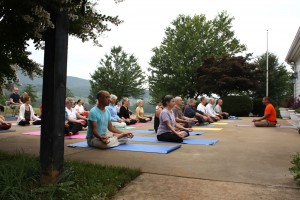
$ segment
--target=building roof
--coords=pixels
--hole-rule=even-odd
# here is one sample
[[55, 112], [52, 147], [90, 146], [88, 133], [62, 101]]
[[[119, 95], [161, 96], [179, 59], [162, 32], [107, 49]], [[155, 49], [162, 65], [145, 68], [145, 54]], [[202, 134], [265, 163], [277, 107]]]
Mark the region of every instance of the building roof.
[[300, 57], [300, 28], [299, 26], [298, 32], [297, 32], [295, 37], [290, 48], [288, 53], [285, 59], [286, 62], [290, 64], [293, 62], [295, 63]]

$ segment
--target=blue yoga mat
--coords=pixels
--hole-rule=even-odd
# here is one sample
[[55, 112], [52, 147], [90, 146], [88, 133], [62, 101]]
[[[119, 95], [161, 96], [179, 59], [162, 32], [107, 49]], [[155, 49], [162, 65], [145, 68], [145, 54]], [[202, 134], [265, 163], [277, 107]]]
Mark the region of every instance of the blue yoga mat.
[[[181, 147], [181, 145], [171, 146], [154, 145], [138, 144], [123, 144], [116, 147], [110, 148], [112, 150], [132, 151], [137, 152], [142, 152], [155, 153], [166, 154], [177, 149]], [[72, 144], [66, 145], [69, 147], [75, 147], [90, 148], [94, 148], [89, 146], [88, 145], [86, 141], [82, 142], [80, 142]]]
[[[213, 145], [217, 143], [219, 141], [217, 140], [198, 139], [195, 139], [185, 138], [182, 143], [184, 144], [207, 145]], [[131, 140], [129, 141], [146, 142], [167, 142], [165, 141], [158, 141], [156, 137], [148, 137], [136, 136], [134, 137], [128, 140]]]
[[16, 132], [16, 130], [0, 130], [0, 133], [11, 132]]
[[155, 134], [155, 131], [153, 130], [134, 130], [130, 132], [136, 133], [149, 134]]
[[196, 132], [192, 131], [194, 132], [189, 132], [190, 135], [201, 135], [205, 133], [206, 132], [198, 132], [194, 131]]

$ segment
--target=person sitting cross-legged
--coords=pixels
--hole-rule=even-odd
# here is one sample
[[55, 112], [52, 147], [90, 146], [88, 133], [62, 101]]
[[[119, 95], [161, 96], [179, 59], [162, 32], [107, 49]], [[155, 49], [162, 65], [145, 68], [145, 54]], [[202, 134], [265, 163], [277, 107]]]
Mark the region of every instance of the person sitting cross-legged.
[[69, 135], [77, 134], [78, 132], [82, 130], [82, 128], [87, 126], [87, 121], [86, 117], [80, 115], [75, 109], [76, 108], [72, 108], [73, 103], [73, 99], [69, 97], [67, 97], [66, 100], [66, 105], [65, 109], [66, 115], [66, 124], [68, 124], [69, 132], [68, 136]]
[[161, 112], [164, 108], [161, 102], [159, 103], [157, 103], [158, 108], [157, 106], [154, 117], [154, 127], [155, 133], [157, 133], [157, 129], [158, 129], [160, 123], [159, 118]]
[[[125, 132], [114, 128], [110, 119], [110, 113], [107, 108], [109, 104], [110, 100], [110, 95], [108, 91], [101, 90], [103, 91], [98, 92], [97, 96], [98, 102], [98, 106], [93, 107], [89, 112], [87, 136], [86, 137], [88, 145], [96, 148], [105, 149], [117, 146], [121, 144], [127, 143], [128, 139], [134, 136], [131, 132]], [[109, 129], [110, 133], [106, 131]]]
[[268, 97], [264, 97], [262, 101], [265, 106], [264, 116], [257, 119], [253, 119], [254, 125], [257, 127], [275, 127], [277, 123], [276, 116], [276, 111], [274, 107], [270, 102], [270, 98]]
[[11, 128], [12, 124], [5, 121], [5, 117], [1, 115], [0, 116], [0, 130], [7, 130]]
[[31, 97], [27, 96], [25, 97], [24, 98], [24, 105], [23, 103], [20, 107], [18, 118], [17, 121], [18, 125], [22, 126], [26, 126], [30, 125], [30, 121], [33, 121], [32, 125], [41, 125], [41, 119], [35, 116], [34, 110], [30, 104], [30, 98]]
[[118, 116], [118, 114], [116, 102], [117, 100], [117, 96], [113, 94], [111, 94], [110, 97], [110, 102], [108, 106], [107, 105], [107, 109], [110, 113], [110, 118], [112, 122], [112, 125], [115, 127], [124, 128], [126, 125], [125, 120], [124, 120]]
[[135, 114], [136, 112], [136, 117], [139, 122], [144, 123], [145, 123], [152, 120], [152, 116], [146, 116], [144, 113], [143, 105], [143, 101], [140, 99], [138, 99], [137, 102], [137, 106], [136, 110]]
[[214, 106], [215, 102], [214, 98], [211, 98], [206, 106], [206, 109], [209, 116], [213, 116], [211, 117], [221, 120], [219, 119], [223, 119], [222, 115], [220, 115], [214, 111], [213, 104]]
[[128, 109], [129, 104], [129, 100], [126, 96], [125, 98], [123, 98], [122, 102], [122, 106], [120, 108], [119, 117], [128, 125], [136, 124], [137, 120], [132, 118], [131, 119], [129, 108]]
[[162, 103], [164, 107], [165, 108], [161, 111], [159, 119], [160, 123], [157, 132], [157, 139], [160, 141], [164, 141], [180, 143], [183, 142], [183, 138], [187, 137], [189, 136], [189, 132], [193, 130], [189, 128], [185, 128], [176, 122], [174, 114], [172, 110], [173, 106], [174, 108], [175, 102], [173, 96], [169, 95], [167, 95], [162, 99]]
[[13, 90], [13, 93], [10, 95], [9, 104], [11, 108], [12, 109], [14, 110], [14, 114], [20, 113], [19, 112], [20, 106], [21, 106], [23, 102], [22, 102], [18, 93], [19, 91], [19, 89], [15, 87]]
[[222, 115], [223, 119], [228, 119], [229, 115], [229, 113], [225, 112], [222, 111], [223, 100], [220, 98], [217, 100], [217, 105], [215, 106], [214, 111], [220, 115]]
[[206, 116], [214, 122], [218, 121], [219, 119], [219, 117], [215, 116], [215, 117], [208, 114], [206, 106], [207, 101], [206, 103], [206, 99], [203, 95], [200, 99], [200, 102], [197, 107], [197, 110], [203, 112], [205, 116]]
[[205, 115], [202, 111], [198, 111], [195, 107], [196, 103], [196, 100], [192, 98], [193, 99], [189, 99], [186, 106], [184, 110], [184, 116], [190, 118], [196, 118], [198, 120], [198, 124], [201, 125], [203, 125], [205, 123], [209, 123], [213, 122], [213, 120]]
[[176, 122], [178, 123], [182, 123], [186, 128], [190, 128], [198, 122], [199, 121], [195, 118], [189, 118], [183, 115], [182, 109], [181, 107], [183, 103], [183, 101], [181, 97], [178, 96], [174, 98], [175, 102], [175, 105], [172, 110], [173, 110], [175, 117]]

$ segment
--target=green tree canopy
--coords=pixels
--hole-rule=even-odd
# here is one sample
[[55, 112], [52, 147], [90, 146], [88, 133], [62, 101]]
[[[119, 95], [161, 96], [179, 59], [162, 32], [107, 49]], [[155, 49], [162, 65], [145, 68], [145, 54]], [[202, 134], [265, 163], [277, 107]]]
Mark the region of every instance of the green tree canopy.
[[[50, 18], [51, 13], [55, 13], [61, 8], [65, 9], [68, 13], [70, 25], [69, 34], [80, 38], [82, 41], [93, 40], [95, 44], [99, 44], [98, 38], [103, 32], [110, 31], [109, 24], [119, 25], [122, 21], [115, 17], [105, 15], [96, 9], [96, 3], [90, 0], [85, 1], [81, 0], [32, 0], [28, 1], [20, 0], [0, 0], [0, 58], [1, 62], [0, 79], [0, 86], [7, 82], [13, 82], [17, 81], [16, 72], [16, 65], [25, 74], [32, 78], [36, 75], [41, 75], [42, 73], [41, 67], [38, 64], [28, 57], [31, 53], [26, 49], [28, 45], [28, 41], [32, 40], [37, 48], [42, 48], [46, 30], [50, 28], [53, 29], [54, 25]], [[83, 2], [87, 2], [84, 6]], [[83, 15], [84, 8], [85, 10]]]
[[226, 96], [230, 94], [248, 94], [253, 91], [259, 88], [259, 84], [258, 77], [261, 77], [262, 73], [257, 64], [250, 63], [251, 58], [249, 53], [246, 57], [241, 56], [235, 57], [225, 57], [218, 60], [213, 57], [204, 60], [202, 66], [198, 67], [196, 74], [198, 80], [196, 84], [197, 92], [201, 94], [205, 94], [210, 95], [213, 93], [220, 95], [221, 97]]
[[106, 90], [118, 96], [119, 98], [132, 96], [133, 97], [137, 97], [143, 94], [144, 90], [143, 87], [145, 83], [146, 78], [141, 68], [137, 62], [137, 60], [133, 54], [130, 55], [123, 51], [121, 46], [116, 47], [112, 47], [110, 55], [106, 54], [104, 59], [101, 58], [100, 65], [95, 72], [91, 75], [91, 79], [90, 81], [91, 85], [91, 89], [89, 97], [90, 102], [94, 103], [97, 93], [101, 90]]
[[214, 57], [218, 59], [223, 57], [235, 55], [246, 50], [246, 46], [240, 43], [231, 29], [234, 18], [229, 16], [225, 11], [220, 13], [212, 20], [207, 20], [205, 15], [196, 15], [193, 17], [182, 15], [178, 16], [165, 31], [165, 37], [160, 46], [153, 49], [154, 54], [150, 61], [150, 66], [149, 70], [152, 74], [149, 78], [150, 93], [154, 100], [159, 100], [163, 95], [168, 94], [196, 97], [200, 95], [195, 87], [198, 80], [195, 71], [195, 69], [202, 65], [204, 59]]
[[[293, 96], [293, 85], [291, 76], [291, 72], [288, 71], [286, 66], [282, 63], [280, 64], [276, 55], [272, 53], [269, 53], [268, 58], [268, 70], [269, 78], [268, 85], [269, 91], [268, 89], [268, 94], [271, 98], [277, 105], [287, 97]], [[262, 97], [266, 96], [266, 53], [259, 56], [256, 58], [255, 62], [258, 66], [262, 72], [263, 76], [258, 77], [257, 79], [259, 82], [260, 87], [257, 90], [253, 91], [253, 97], [261, 99]]]
[[24, 88], [22, 92], [22, 93], [26, 92], [30, 98], [31, 99], [31, 103], [34, 104], [37, 100], [38, 99], [37, 92], [34, 85], [30, 84], [27, 84]]

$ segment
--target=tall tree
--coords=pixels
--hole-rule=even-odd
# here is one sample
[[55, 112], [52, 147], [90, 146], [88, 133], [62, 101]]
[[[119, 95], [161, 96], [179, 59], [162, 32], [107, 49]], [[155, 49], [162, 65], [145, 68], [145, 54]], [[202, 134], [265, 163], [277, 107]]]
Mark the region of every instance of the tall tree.
[[202, 66], [198, 67], [196, 74], [198, 80], [195, 86], [197, 89], [198, 93], [203, 94], [211, 95], [213, 93], [220, 95], [221, 97], [233, 93], [237, 94], [239, 93], [248, 94], [252, 91], [257, 89], [259, 86], [258, 80], [262, 73], [258, 68], [257, 64], [250, 63], [251, 58], [249, 53], [246, 57], [241, 56], [235, 57], [226, 57], [219, 59], [213, 57], [204, 60]]
[[30, 96], [31, 102], [33, 105], [37, 100], [38, 99], [37, 92], [34, 85], [30, 84], [27, 84], [24, 88], [22, 92], [25, 92]]
[[194, 70], [201, 65], [204, 59], [211, 57], [221, 58], [225, 56], [232, 56], [245, 50], [246, 50], [246, 46], [240, 43], [231, 29], [234, 18], [229, 16], [224, 10], [216, 16], [213, 20], [207, 20], [205, 15], [196, 15], [193, 17], [182, 15], [178, 16], [165, 31], [165, 37], [160, 46], [153, 49], [154, 54], [150, 61], [150, 66], [149, 70], [152, 76], [149, 77], [149, 83], [151, 96], [153, 96], [155, 100], [159, 100], [163, 95], [168, 94], [196, 97], [200, 95], [195, 87], [197, 81], [197, 77]]
[[119, 97], [130, 97], [128, 96], [137, 97], [142, 95], [144, 91], [143, 87], [146, 81], [146, 78], [141, 68], [137, 62], [137, 60], [133, 54], [130, 55], [124, 51], [123, 51], [121, 46], [116, 47], [112, 47], [110, 55], [106, 54], [104, 59], [101, 58], [100, 65], [97, 69], [91, 76], [91, 81], [90, 79], [91, 87], [91, 91], [89, 97], [90, 102], [94, 102], [96, 98], [96, 94], [101, 90], [107, 90], [111, 93], [115, 94]]
[[17, 82], [16, 71], [17, 66], [25, 74], [32, 78], [37, 75], [42, 75], [42, 70], [39, 64], [38, 64], [28, 57], [31, 53], [27, 49], [29, 39], [33, 41], [37, 49], [44, 47], [45, 35], [46, 30], [56, 28], [50, 17], [50, 11], [57, 13], [62, 9], [67, 11], [70, 24], [69, 34], [80, 38], [82, 41], [93, 40], [95, 44], [100, 45], [98, 38], [103, 32], [110, 31], [109, 24], [119, 25], [122, 21], [115, 17], [105, 15], [100, 13], [101, 12], [95, 8], [97, 4], [91, 1], [83, 0], [56, 0], [52, 1], [48, 0], [33, 0], [29, 1], [19, 0], [0, 0], [0, 58], [1, 62], [0, 79], [0, 86], [8, 82]]
[[[288, 97], [293, 96], [293, 89], [292, 76], [291, 72], [288, 71], [286, 66], [282, 63], [280, 64], [276, 55], [272, 53], [269, 53], [268, 58], [268, 65], [269, 79], [268, 83], [269, 87], [268, 94], [274, 102], [278, 105], [284, 98]], [[256, 58], [255, 62], [258, 66], [262, 72], [262, 77], [261, 75], [258, 79], [260, 86], [257, 90], [253, 91], [253, 95], [251, 95], [255, 98], [261, 98], [265, 96], [266, 94], [266, 53], [261, 55]]]

